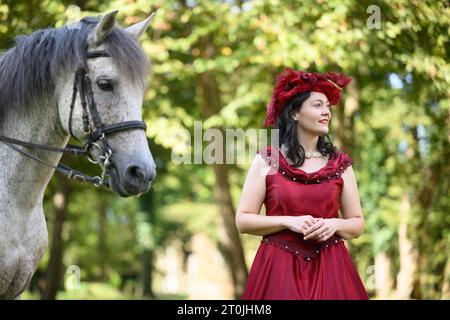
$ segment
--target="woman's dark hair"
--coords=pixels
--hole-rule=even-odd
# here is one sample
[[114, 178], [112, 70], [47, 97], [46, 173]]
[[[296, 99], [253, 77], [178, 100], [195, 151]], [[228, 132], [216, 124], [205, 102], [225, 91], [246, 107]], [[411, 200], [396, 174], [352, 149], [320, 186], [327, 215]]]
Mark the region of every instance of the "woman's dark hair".
[[[280, 139], [279, 144], [280, 146], [285, 145], [287, 149], [286, 156], [293, 162], [293, 166], [301, 166], [305, 160], [305, 149], [298, 143], [297, 134], [297, 122], [293, 119], [292, 115], [299, 110], [304, 102], [311, 96], [311, 92], [304, 92], [295, 96], [289, 101], [288, 101], [283, 109], [283, 111], [277, 118], [275, 128], [279, 129], [279, 135]], [[328, 135], [324, 134], [319, 136], [317, 146], [318, 151], [323, 155], [333, 155], [337, 150]]]

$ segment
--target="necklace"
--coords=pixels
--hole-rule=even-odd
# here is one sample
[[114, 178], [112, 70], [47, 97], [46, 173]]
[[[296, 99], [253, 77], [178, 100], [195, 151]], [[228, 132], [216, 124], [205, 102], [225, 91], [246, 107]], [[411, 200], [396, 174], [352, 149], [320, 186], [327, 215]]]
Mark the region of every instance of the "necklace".
[[305, 152], [305, 156], [307, 159], [314, 158], [324, 158], [327, 157], [323, 155], [319, 152]]
[[[305, 151], [305, 158], [309, 159], [312, 158], [326, 158], [328, 157], [321, 154], [321, 153], [317, 151], [318, 152], [310, 152]], [[286, 154], [287, 148], [284, 143], [281, 147], [281, 148], [284, 152], [284, 154]]]

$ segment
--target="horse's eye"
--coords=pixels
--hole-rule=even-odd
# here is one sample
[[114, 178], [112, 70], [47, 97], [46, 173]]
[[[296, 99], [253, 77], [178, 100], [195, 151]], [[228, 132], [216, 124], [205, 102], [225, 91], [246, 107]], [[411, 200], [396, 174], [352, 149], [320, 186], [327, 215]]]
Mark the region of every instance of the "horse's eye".
[[99, 79], [98, 81], [97, 79], [97, 84], [100, 89], [104, 91], [113, 91], [113, 84], [112, 80], [106, 79]]

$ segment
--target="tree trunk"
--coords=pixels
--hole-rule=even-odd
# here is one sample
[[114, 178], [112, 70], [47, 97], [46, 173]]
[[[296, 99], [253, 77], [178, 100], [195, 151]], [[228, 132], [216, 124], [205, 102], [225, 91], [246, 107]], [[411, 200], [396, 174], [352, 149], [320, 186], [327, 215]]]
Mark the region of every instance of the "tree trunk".
[[153, 250], [151, 250], [145, 249], [142, 255], [143, 263], [142, 286], [142, 292], [143, 298], [152, 299], [156, 298], [155, 297], [152, 287], [153, 281], [153, 270], [154, 258], [154, 254]]
[[393, 280], [391, 276], [391, 261], [389, 256], [384, 252], [379, 252], [375, 257], [375, 283], [376, 297], [379, 299], [383, 299], [385, 300], [391, 298], [391, 295], [393, 287]]
[[[330, 124], [334, 123], [334, 127], [335, 136], [332, 142], [338, 149], [351, 155], [353, 154], [355, 143], [355, 139], [354, 135], [355, 131], [354, 124], [354, 117], [359, 108], [359, 93], [356, 81], [355, 79], [348, 85], [346, 98], [343, 108], [337, 108], [336, 113], [337, 121]], [[351, 241], [345, 241], [345, 246], [351, 255]], [[339, 213], [341, 218], [343, 216]]]
[[63, 254], [63, 242], [62, 235], [64, 222], [67, 216], [68, 210], [68, 202], [71, 191], [71, 188], [67, 179], [61, 175], [56, 175], [58, 183], [58, 191], [53, 195], [54, 211], [54, 216], [50, 256], [45, 275], [45, 288], [42, 298], [48, 300], [55, 300], [59, 288], [61, 287], [63, 278], [63, 266], [62, 262]]
[[400, 209], [399, 241], [399, 247], [400, 269], [397, 278], [397, 284], [396, 295], [397, 299], [410, 299], [413, 291], [418, 259], [418, 252], [414, 248], [412, 241], [408, 238], [408, 224], [410, 213], [410, 202], [408, 194], [404, 193], [402, 201], [402, 205]]
[[215, 164], [213, 167], [216, 178], [215, 189], [215, 197], [219, 206], [223, 224], [221, 230], [219, 239], [221, 251], [229, 267], [230, 274], [232, 278], [234, 287], [234, 295], [236, 299], [239, 299], [243, 293], [248, 273], [245, 261], [244, 253], [238, 231], [235, 224], [235, 211], [233, 206], [229, 187], [228, 176], [228, 169], [226, 165]]
[[[424, 232], [416, 241], [415, 248], [418, 248], [416, 260], [414, 264], [415, 268], [415, 275], [413, 287], [413, 291], [411, 297], [415, 299], [422, 299], [427, 298], [424, 294], [426, 294], [426, 278], [428, 275], [426, 269], [427, 265], [430, 265], [430, 258], [428, 253], [429, 245], [426, 240], [428, 230], [428, 214], [436, 204], [438, 197], [437, 189], [440, 184], [440, 177], [445, 176], [447, 166], [447, 162], [443, 161], [438, 161], [434, 162], [430, 165], [426, 165], [427, 161], [422, 157], [419, 148], [421, 138], [419, 138], [417, 125], [411, 128], [411, 132], [414, 139], [413, 152], [414, 150], [413, 158], [416, 164], [413, 170], [421, 173], [422, 179], [420, 183], [415, 189], [413, 195], [413, 203], [420, 208], [420, 213], [419, 222], [414, 225], [415, 230], [419, 233]], [[441, 155], [444, 159], [448, 159], [449, 149], [443, 145]]]
[[[221, 164], [213, 164], [213, 170], [215, 177], [215, 188], [214, 192], [216, 201], [220, 208], [222, 227], [219, 243], [219, 248], [227, 263], [234, 287], [234, 294], [237, 299], [242, 296], [246, 280], [248, 273], [245, 261], [244, 252], [235, 222], [235, 211], [233, 205], [229, 186], [227, 165]], [[219, 113], [221, 108], [221, 94], [217, 80], [213, 73], [208, 71], [198, 75], [198, 86], [201, 103], [201, 111], [204, 120], [211, 116]], [[200, 40], [201, 55], [205, 58], [211, 58], [215, 56], [216, 51], [212, 39], [203, 36]], [[222, 152], [223, 156], [227, 153]], [[225, 142], [223, 147], [225, 148]]]
[[335, 133], [335, 138], [333, 142], [341, 150], [350, 154], [353, 154], [355, 143], [355, 138], [354, 121], [355, 115], [359, 108], [359, 93], [356, 81], [355, 78], [348, 86], [347, 90], [348, 92], [343, 108], [336, 108], [337, 118], [337, 123], [335, 123], [334, 131]]
[[[142, 294], [143, 298], [150, 299], [154, 299], [155, 295], [153, 289], [153, 277], [154, 273], [155, 251], [153, 247], [145, 247], [142, 254], [142, 272], [141, 276], [142, 290]], [[154, 192], [155, 191], [151, 190], [140, 197], [140, 205], [143, 212], [145, 212], [146, 217], [146, 221], [143, 223], [147, 223], [151, 225], [155, 225], [155, 211]]]

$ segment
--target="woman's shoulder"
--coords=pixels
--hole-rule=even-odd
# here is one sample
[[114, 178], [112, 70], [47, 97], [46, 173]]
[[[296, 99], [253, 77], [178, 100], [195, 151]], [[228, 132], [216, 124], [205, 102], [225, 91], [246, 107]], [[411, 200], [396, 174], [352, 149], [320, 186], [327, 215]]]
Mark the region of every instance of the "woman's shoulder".
[[270, 150], [268, 153], [266, 148], [264, 148], [256, 151], [250, 165], [249, 170], [249, 174], [253, 175], [257, 173], [259, 175], [266, 176], [269, 172], [270, 171], [272, 166], [272, 162], [270, 154]]
[[255, 158], [258, 158], [263, 159], [267, 161], [270, 161], [270, 158], [272, 154], [272, 147], [270, 146], [266, 146], [257, 150], [256, 153]]
[[265, 175], [273, 174], [277, 171], [280, 161], [279, 157], [279, 153], [275, 150], [278, 150], [277, 147], [269, 145], [261, 148], [257, 150], [253, 162], [252, 166], [257, 166], [262, 169]]
[[335, 166], [341, 168], [339, 169], [344, 170], [348, 167], [351, 166], [354, 162], [353, 158], [347, 153], [343, 151], [337, 150], [336, 149], [335, 153], [330, 156], [334, 161], [333, 161]]
[[266, 146], [259, 148], [256, 152], [256, 153], [261, 155], [264, 156], [269, 155], [270, 157], [270, 155], [275, 148], [276, 147], [274, 147], [270, 145], [267, 146]]

